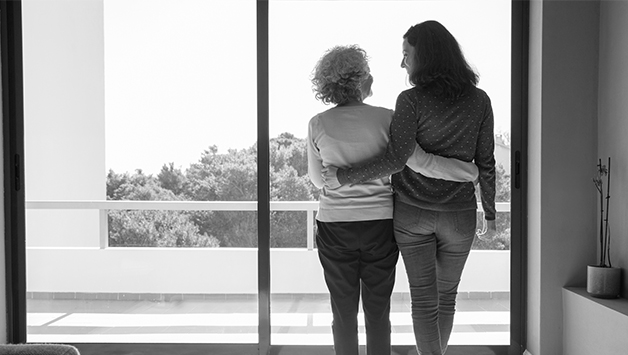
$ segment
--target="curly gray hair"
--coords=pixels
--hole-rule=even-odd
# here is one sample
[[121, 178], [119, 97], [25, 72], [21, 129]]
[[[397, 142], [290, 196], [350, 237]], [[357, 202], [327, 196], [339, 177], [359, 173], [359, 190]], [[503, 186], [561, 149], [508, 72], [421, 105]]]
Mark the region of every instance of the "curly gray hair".
[[350, 45], [348, 46], [336, 46], [330, 49], [319, 59], [314, 70], [312, 79], [313, 89], [316, 98], [326, 104], [330, 103], [340, 105], [352, 100], [362, 101], [363, 94], [362, 84], [370, 77], [370, 69], [368, 65], [368, 57], [365, 51], [356, 45]]

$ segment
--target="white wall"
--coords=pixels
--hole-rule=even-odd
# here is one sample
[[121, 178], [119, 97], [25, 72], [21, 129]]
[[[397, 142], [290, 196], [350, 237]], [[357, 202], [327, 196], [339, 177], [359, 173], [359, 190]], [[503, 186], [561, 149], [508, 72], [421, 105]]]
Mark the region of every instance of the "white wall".
[[[25, 169], [26, 200], [104, 200], [106, 192], [104, 97], [104, 25], [102, 0], [26, 0], [22, 2], [24, 55]], [[98, 240], [86, 240], [85, 235], [97, 237], [98, 211], [28, 211], [26, 216], [27, 243], [32, 246], [57, 244], [79, 246], [98, 245]], [[48, 226], [55, 225], [67, 226], [63, 239], [56, 241], [46, 240]]]
[[599, 24], [599, 1], [551, 1], [531, 1], [530, 87], [528, 196], [529, 207], [528, 236], [528, 350], [535, 355], [555, 355], [563, 353], [562, 334], [562, 286], [585, 285], [587, 264], [595, 262], [595, 189], [591, 182], [597, 159], [597, 83]]
[[617, 354], [624, 353], [628, 347], [626, 332], [628, 328], [628, 252], [628, 191], [628, 142], [625, 137], [628, 130], [628, 66], [628, 43], [625, 36], [628, 31], [628, 1], [600, 1], [599, 76], [597, 138], [597, 153], [605, 162], [607, 157], [611, 156], [611, 209], [609, 217], [612, 233], [612, 248], [611, 257], [613, 265], [623, 269], [622, 300], [595, 300], [588, 297], [584, 291], [575, 292], [568, 290], [563, 291], [564, 325], [563, 334], [564, 354], [575, 355], [584, 354]]
[[623, 269], [623, 297], [628, 299], [628, 217], [628, 151], [628, 70], [628, 43], [625, 38], [628, 31], [628, 1], [602, 1], [600, 13], [600, 52], [598, 116], [598, 153], [601, 158], [611, 157], [611, 167], [612, 171], [611, 182], [611, 210], [609, 218], [612, 229], [612, 245], [613, 249], [611, 255], [613, 265]]
[[628, 328], [628, 299], [612, 300], [594, 299], [587, 294], [584, 288], [578, 289], [563, 289], [564, 322], [564, 354], [569, 355], [614, 354], [625, 354], [628, 348], [628, 338], [625, 333]]
[[[256, 294], [258, 286], [257, 275], [257, 250], [245, 248], [217, 248], [213, 249], [191, 248], [27, 248], [27, 288], [29, 292], [80, 293], [114, 293], [233, 294]], [[328, 293], [317, 252], [304, 249], [271, 249], [271, 289], [273, 293]], [[474, 250], [469, 257], [459, 288], [459, 292], [508, 292], [510, 282], [509, 251], [480, 251]], [[401, 260], [398, 265], [394, 292], [409, 293], [405, 269]]]

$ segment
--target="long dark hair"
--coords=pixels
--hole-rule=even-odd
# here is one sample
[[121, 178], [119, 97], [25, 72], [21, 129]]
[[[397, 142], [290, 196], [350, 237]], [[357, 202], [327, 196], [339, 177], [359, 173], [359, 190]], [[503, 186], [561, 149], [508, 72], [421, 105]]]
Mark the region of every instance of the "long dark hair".
[[412, 84], [431, 92], [434, 96], [456, 99], [465, 94], [470, 87], [477, 85], [479, 78], [477, 74], [467, 62], [457, 41], [453, 36], [443, 25], [436, 21], [425, 21], [410, 28], [403, 37], [415, 50], [414, 65], [408, 78]]

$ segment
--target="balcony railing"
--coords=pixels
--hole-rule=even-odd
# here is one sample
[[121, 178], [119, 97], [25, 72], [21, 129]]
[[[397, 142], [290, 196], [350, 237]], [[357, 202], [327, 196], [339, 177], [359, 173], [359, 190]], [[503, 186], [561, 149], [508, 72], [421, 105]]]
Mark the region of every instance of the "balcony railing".
[[[253, 294], [257, 292], [257, 250], [253, 248], [108, 247], [108, 225], [107, 210], [171, 210], [194, 211], [257, 211], [257, 201], [26, 201], [27, 211], [38, 212], [72, 210], [67, 212], [93, 211], [99, 215], [84, 221], [65, 217], [64, 222], [58, 223], [54, 218], [43, 221], [39, 220], [40, 216], [27, 214], [27, 225], [32, 227], [33, 233], [30, 239], [27, 232], [28, 290], [34, 292], [61, 293], [65, 292], [84, 293], [127, 293], [166, 294], [170, 293], [235, 294]], [[294, 294], [325, 293], [326, 289], [317, 254], [314, 248], [314, 217], [319, 203], [315, 201], [279, 201], [270, 203], [270, 211], [302, 211], [307, 213], [307, 248], [271, 248], [272, 285], [274, 292]], [[484, 250], [473, 250], [468, 260], [459, 291], [489, 294], [496, 292], [508, 292], [510, 276], [509, 269], [510, 251]], [[395, 292], [408, 292], [404, 264], [399, 261]], [[67, 238], [68, 233], [76, 234], [80, 229], [66, 226], [74, 221], [86, 222], [92, 226], [84, 233], [80, 231], [75, 239]], [[500, 212], [510, 212], [510, 203], [499, 203], [496, 208]], [[192, 282], [188, 280], [212, 280], [212, 282]], [[225, 277], [225, 270], [229, 270], [229, 276]], [[90, 223], [99, 223], [98, 228]]]
[[[168, 210], [191, 211], [257, 211], [258, 201], [141, 201], [119, 200], [105, 200], [101, 201], [26, 201], [26, 209], [53, 210], [99, 210], [99, 245], [102, 250], [108, 247], [108, 225], [107, 210]], [[314, 250], [314, 216], [318, 208], [318, 201], [270, 201], [270, 211], [302, 211], [307, 213], [307, 250]], [[510, 202], [505, 202], [496, 203], [497, 212], [510, 212]], [[478, 211], [482, 211], [482, 206], [478, 202]]]

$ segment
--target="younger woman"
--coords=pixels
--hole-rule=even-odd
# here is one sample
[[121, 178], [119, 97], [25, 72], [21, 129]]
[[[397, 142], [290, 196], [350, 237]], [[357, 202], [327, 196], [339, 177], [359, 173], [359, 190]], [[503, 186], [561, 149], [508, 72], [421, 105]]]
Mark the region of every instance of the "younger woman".
[[395, 192], [394, 220], [395, 238], [401, 252], [408, 276], [412, 303], [413, 326], [419, 354], [444, 355], [452, 331], [457, 291], [461, 275], [475, 235], [477, 206], [474, 184], [438, 180], [406, 168], [405, 163], [417, 143], [428, 152], [469, 162], [474, 161], [479, 169], [479, 183], [482, 203], [488, 227], [487, 239], [495, 235], [495, 172], [493, 114], [490, 99], [484, 91], [476, 87], [478, 76], [468, 65], [456, 40], [446, 28], [436, 21], [426, 21], [410, 28], [403, 37], [401, 67], [405, 68], [414, 87], [401, 93], [398, 97], [390, 131], [390, 140], [384, 154], [365, 164], [340, 164], [341, 169], [329, 168], [325, 177], [326, 185], [333, 187], [370, 181], [393, 174], [392, 182]]

